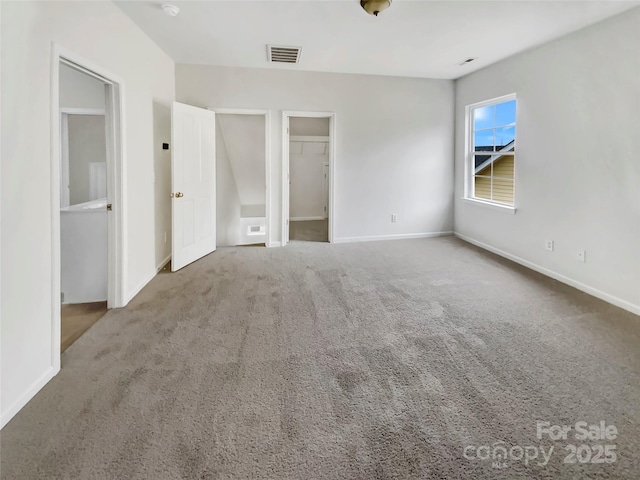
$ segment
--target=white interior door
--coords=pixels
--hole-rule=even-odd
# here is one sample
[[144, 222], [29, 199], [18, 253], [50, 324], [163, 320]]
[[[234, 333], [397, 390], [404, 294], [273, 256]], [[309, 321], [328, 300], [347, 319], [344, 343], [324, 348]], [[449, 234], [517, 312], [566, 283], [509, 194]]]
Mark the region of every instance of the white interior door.
[[216, 216], [215, 141], [215, 112], [179, 103], [174, 102], [172, 108], [172, 272], [216, 250]]

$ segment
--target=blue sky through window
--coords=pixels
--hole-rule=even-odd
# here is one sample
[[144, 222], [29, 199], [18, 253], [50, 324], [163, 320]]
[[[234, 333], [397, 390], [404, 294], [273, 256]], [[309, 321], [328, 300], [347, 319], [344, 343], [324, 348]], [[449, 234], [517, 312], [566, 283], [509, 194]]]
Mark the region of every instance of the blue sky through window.
[[474, 148], [475, 151], [485, 151], [500, 150], [510, 143], [515, 139], [516, 105], [516, 100], [509, 101], [477, 108], [473, 110]]

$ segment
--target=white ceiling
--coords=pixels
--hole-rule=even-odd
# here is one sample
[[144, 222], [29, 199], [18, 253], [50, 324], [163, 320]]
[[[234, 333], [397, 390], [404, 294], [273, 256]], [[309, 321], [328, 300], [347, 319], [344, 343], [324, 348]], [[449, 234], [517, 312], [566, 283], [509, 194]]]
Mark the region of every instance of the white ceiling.
[[[602, 20], [639, 5], [639, 1], [524, 1], [459, 1], [395, 0], [390, 8], [376, 17], [366, 14], [359, 4], [359, 0], [233, 1], [167, 1], [181, 8], [178, 17], [169, 17], [161, 9], [162, 1], [116, 1], [120, 8], [178, 63], [404, 76], [454, 79], [514, 54]], [[300, 63], [296, 65], [275, 65], [267, 63], [266, 47], [268, 43], [303, 47]], [[456, 64], [469, 57], [478, 57], [473, 63], [463, 66]]]

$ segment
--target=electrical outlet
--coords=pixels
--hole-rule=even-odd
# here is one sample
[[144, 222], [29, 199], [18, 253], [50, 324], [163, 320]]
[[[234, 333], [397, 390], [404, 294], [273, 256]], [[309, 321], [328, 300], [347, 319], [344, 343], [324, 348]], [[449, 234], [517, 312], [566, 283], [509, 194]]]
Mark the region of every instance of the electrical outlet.
[[551, 251], [555, 250], [554, 249], [554, 241], [552, 240], [546, 240], [545, 245], [546, 250]]
[[396, 223], [397, 221], [397, 214], [392, 214], [391, 217], [391, 221], [392, 223]]
[[586, 261], [586, 252], [585, 250], [581, 250], [577, 252], [577, 257], [576, 255], [577, 260], [583, 263], [587, 262]]

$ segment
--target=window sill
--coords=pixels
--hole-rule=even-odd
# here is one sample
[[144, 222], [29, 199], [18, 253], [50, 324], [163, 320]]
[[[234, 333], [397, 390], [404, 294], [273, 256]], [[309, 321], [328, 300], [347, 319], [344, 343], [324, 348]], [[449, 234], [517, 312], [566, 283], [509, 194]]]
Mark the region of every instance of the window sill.
[[466, 197], [463, 197], [460, 199], [467, 203], [487, 208], [504, 213], [510, 214], [514, 214], [517, 212], [517, 208], [513, 206], [499, 204]]

